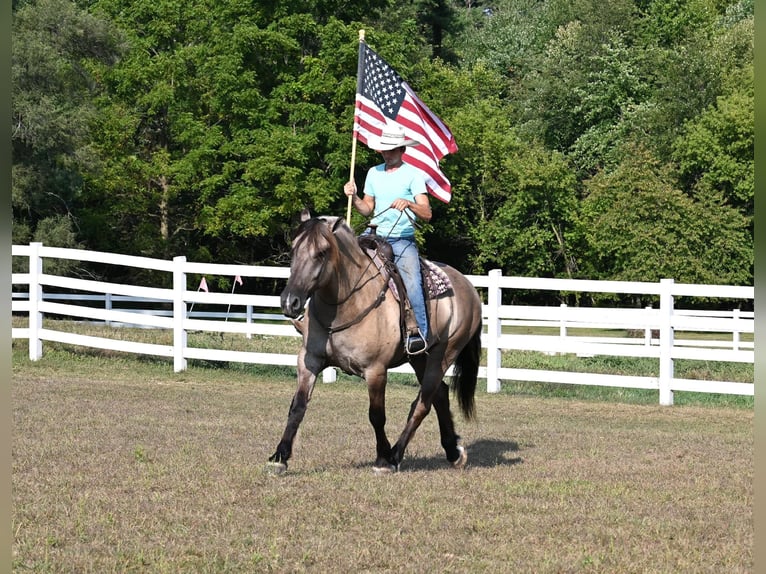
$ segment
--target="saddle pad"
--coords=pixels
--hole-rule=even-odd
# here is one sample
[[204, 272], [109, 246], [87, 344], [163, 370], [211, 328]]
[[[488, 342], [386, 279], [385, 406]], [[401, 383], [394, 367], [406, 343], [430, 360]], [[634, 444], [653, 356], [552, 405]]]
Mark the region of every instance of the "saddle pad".
[[421, 268], [425, 289], [425, 298], [430, 299], [435, 298], [452, 290], [451, 282], [447, 274], [438, 264], [421, 257]]
[[[451, 282], [448, 276], [438, 264], [420, 257], [422, 279], [424, 284], [424, 295], [426, 299], [431, 299], [436, 298], [452, 290]], [[378, 252], [372, 249], [366, 248], [365, 250], [367, 254], [383, 274], [387, 275], [384, 264]], [[400, 299], [399, 294], [396, 284], [393, 279], [389, 277], [388, 281], [389, 287], [398, 302]]]

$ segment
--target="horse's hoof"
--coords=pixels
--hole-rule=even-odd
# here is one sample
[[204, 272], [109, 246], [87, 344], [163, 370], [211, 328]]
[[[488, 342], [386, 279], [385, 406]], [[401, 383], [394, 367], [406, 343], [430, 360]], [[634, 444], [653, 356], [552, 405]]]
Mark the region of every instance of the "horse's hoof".
[[275, 462], [271, 461], [266, 464], [264, 471], [268, 474], [273, 475], [280, 475], [286, 472], [287, 468], [287, 464], [283, 462]]
[[468, 459], [468, 455], [466, 449], [462, 446], [458, 444], [457, 449], [459, 453], [459, 457], [451, 463], [453, 468], [460, 469], [464, 468], [466, 464]]
[[379, 476], [396, 473], [399, 469], [398, 467], [391, 464], [381, 466], [373, 466], [373, 473], [377, 476]]

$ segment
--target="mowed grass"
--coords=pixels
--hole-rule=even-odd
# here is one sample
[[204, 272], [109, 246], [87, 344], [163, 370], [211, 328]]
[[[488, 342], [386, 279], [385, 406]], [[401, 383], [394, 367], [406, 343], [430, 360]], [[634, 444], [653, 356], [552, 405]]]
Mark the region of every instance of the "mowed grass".
[[[212, 572], [537, 572], [753, 572], [753, 410], [739, 406], [629, 404], [564, 397], [484, 393], [480, 382], [475, 423], [455, 417], [470, 459], [463, 471], [449, 469], [440, 446], [436, 418], [431, 413], [413, 439], [398, 475], [373, 476], [374, 436], [367, 419], [367, 391], [360, 379], [342, 376], [336, 384], [318, 383], [286, 475], [273, 477], [263, 470], [281, 435], [294, 388], [294, 369], [195, 364], [177, 375], [166, 361], [47, 344], [42, 360], [32, 363], [26, 359], [25, 342], [13, 343], [13, 483], [12, 516], [14, 572]], [[411, 384], [391, 383], [387, 395], [389, 439], [396, 440], [416, 390]]]

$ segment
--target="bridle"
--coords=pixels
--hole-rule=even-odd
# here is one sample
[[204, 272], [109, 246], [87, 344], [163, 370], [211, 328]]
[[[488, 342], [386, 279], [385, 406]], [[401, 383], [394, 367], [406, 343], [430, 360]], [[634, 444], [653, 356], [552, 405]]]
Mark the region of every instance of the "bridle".
[[[382, 263], [378, 267], [378, 272], [367, 279], [368, 282], [379, 276], [384, 277], [383, 285], [380, 291], [373, 301], [353, 319], [335, 327], [321, 325], [330, 335], [344, 330], [361, 322], [365, 317], [382, 303], [385, 298], [385, 294], [389, 287], [389, 280], [381, 273]], [[366, 274], [371, 265], [375, 262], [375, 257], [381, 258], [377, 251], [369, 256], [369, 260], [367, 264], [354, 285], [346, 296], [340, 301], [333, 303], [322, 301], [326, 305], [338, 306], [347, 302], [361, 287], [359, 283]], [[400, 211], [397, 221], [402, 215], [406, 215], [414, 226], [418, 226], [417, 221], [405, 211]], [[381, 212], [378, 216], [393, 208], [389, 207]], [[325, 259], [323, 266], [327, 263]], [[384, 239], [388, 239], [387, 235]], [[321, 300], [318, 295], [317, 298]]]
[[[340, 300], [336, 302], [329, 302], [324, 300], [316, 292], [316, 298], [324, 304], [328, 306], [333, 306], [337, 307], [346, 303], [368, 283], [378, 277], [383, 277], [383, 285], [379, 292], [370, 304], [352, 319], [336, 326], [327, 326], [322, 324], [318, 317], [316, 319], [320, 326], [331, 335], [349, 328], [359, 323], [385, 300], [385, 296], [389, 282], [384, 278], [379, 268], [376, 274], [369, 275], [368, 271], [374, 262], [373, 258], [367, 258], [369, 259], [366, 265], [359, 275], [356, 281], [345, 296]], [[325, 258], [319, 272], [319, 276], [324, 274], [327, 263], [327, 258]], [[362, 281], [366, 276], [366, 281]]]

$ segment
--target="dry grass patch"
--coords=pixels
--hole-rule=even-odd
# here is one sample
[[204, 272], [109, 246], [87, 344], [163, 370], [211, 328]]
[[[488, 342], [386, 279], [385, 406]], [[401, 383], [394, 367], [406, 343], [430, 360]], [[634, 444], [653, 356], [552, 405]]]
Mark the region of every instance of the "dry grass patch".
[[[644, 406], [477, 394], [478, 422], [470, 424], [458, 419], [458, 428], [469, 451], [469, 465], [463, 472], [447, 468], [434, 415], [428, 417], [413, 441], [398, 475], [373, 477], [374, 437], [367, 419], [367, 392], [362, 382], [319, 384], [298, 439], [288, 474], [277, 478], [262, 471], [282, 432], [295, 382], [256, 381], [227, 369], [191, 369], [181, 375], [128, 360], [83, 358], [78, 364], [57, 365], [53, 354], [36, 364], [15, 360], [13, 382], [13, 563], [15, 572], [616, 572], [751, 572], [753, 568], [753, 412], [747, 409]], [[387, 429], [392, 440], [398, 435], [415, 392], [413, 386], [389, 385]]]

